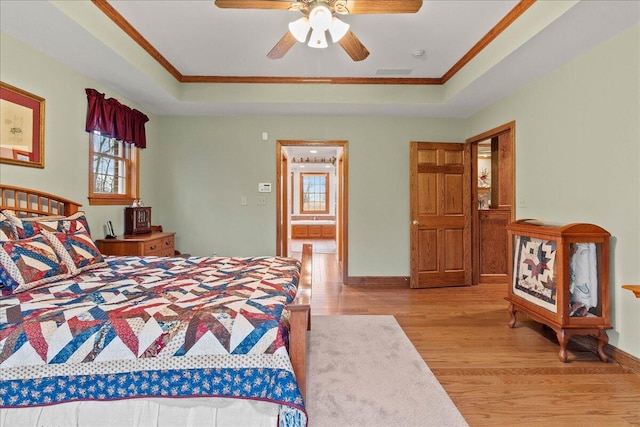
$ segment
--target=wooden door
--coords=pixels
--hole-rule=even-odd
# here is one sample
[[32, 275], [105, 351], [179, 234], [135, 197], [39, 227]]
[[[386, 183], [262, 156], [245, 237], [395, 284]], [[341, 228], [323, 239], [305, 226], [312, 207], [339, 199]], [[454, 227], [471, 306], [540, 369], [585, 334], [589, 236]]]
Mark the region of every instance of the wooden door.
[[411, 252], [411, 268], [410, 287], [415, 288], [455, 286], [466, 286], [471, 284], [471, 271], [470, 196], [469, 161], [470, 153], [467, 145], [458, 143], [441, 143], [411, 142], [410, 168]]

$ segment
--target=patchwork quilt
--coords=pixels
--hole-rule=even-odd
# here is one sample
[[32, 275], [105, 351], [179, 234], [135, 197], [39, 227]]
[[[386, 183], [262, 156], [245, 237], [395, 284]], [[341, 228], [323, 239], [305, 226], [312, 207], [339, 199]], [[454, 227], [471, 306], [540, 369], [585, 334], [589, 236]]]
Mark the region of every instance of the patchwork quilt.
[[544, 240], [523, 236], [514, 236], [513, 293], [554, 313], [557, 313], [557, 283], [555, 270], [556, 252], [556, 242], [552, 240]]
[[3, 288], [0, 304], [0, 408], [21, 407], [84, 400], [109, 400], [142, 397], [233, 397], [271, 401], [281, 404], [280, 425], [306, 425], [306, 414], [288, 354], [288, 313], [286, 306], [295, 297], [301, 264], [295, 259], [276, 257], [213, 258], [106, 257], [107, 263], [73, 277], [14, 294]]

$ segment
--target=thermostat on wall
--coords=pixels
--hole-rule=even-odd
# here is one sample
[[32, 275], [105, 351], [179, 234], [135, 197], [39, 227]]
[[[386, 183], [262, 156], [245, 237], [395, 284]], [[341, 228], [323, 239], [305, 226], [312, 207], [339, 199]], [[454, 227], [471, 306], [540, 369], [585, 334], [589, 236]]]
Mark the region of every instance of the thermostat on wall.
[[272, 191], [271, 188], [271, 183], [259, 183], [258, 191], [262, 193], [268, 192], [267, 193]]

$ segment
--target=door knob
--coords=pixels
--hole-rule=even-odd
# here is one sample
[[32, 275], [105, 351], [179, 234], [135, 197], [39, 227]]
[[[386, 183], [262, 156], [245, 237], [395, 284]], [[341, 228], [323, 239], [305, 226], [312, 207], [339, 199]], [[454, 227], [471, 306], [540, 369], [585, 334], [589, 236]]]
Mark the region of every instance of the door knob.
[[416, 220], [414, 220], [413, 219], [412, 224], [418, 226], [419, 224], [420, 223]]

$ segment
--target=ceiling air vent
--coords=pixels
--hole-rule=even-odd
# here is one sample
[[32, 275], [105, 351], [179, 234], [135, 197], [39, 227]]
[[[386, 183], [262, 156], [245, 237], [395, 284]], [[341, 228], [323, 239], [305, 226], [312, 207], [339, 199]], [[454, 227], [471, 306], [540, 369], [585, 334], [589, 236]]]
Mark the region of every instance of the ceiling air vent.
[[376, 71], [376, 75], [381, 76], [404, 76], [409, 75], [411, 74], [413, 70], [411, 69], [377, 69]]

